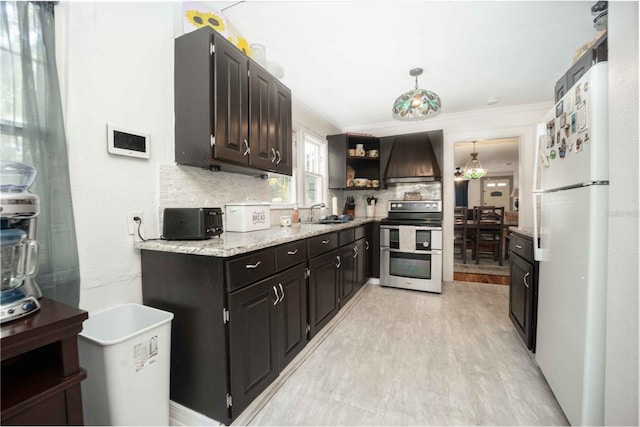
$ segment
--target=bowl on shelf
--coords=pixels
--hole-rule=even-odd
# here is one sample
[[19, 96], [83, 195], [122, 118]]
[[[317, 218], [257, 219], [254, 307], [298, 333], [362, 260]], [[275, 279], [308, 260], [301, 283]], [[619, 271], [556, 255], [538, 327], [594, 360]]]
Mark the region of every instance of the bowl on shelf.
[[366, 156], [369, 157], [375, 158], [379, 157], [379, 151], [377, 150], [370, 150], [366, 152]]
[[369, 181], [368, 179], [364, 178], [356, 178], [353, 180], [355, 188], [356, 187], [366, 187]]

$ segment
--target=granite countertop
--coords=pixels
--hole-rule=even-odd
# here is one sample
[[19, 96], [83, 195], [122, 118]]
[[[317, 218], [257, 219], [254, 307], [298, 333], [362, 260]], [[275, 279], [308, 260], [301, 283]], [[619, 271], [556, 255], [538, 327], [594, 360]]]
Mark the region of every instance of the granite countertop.
[[523, 228], [517, 227], [509, 227], [509, 231], [517, 233], [528, 237], [532, 239], [533, 239], [534, 235], [533, 234], [533, 228], [529, 227], [521, 227]]
[[376, 221], [381, 218], [367, 218], [365, 219], [355, 219], [347, 223], [333, 224], [320, 224], [302, 223], [297, 226], [286, 227], [274, 226], [265, 230], [249, 232], [224, 232], [220, 235], [207, 240], [185, 241], [151, 240], [144, 242], [136, 242], [134, 246], [137, 249], [170, 252], [200, 255], [220, 257], [230, 257], [264, 248], [282, 244], [331, 232], [356, 227], [363, 224]]

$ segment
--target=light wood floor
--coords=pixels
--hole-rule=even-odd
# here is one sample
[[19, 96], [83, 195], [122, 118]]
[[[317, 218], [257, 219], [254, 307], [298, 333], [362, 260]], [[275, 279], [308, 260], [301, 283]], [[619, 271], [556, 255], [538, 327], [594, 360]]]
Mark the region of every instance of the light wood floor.
[[543, 377], [516, 333], [508, 317], [508, 287], [476, 283], [454, 282], [445, 284], [441, 295], [383, 287], [366, 284], [354, 304], [345, 308], [346, 314], [306, 360], [299, 366], [249, 422], [253, 425], [563, 425], [568, 423]]

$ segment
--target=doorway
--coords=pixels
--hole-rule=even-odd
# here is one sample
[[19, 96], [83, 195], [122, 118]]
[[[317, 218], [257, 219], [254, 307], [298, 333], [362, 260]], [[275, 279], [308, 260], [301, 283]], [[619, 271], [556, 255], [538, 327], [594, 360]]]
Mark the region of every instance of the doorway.
[[[475, 151], [482, 166], [488, 173], [482, 178], [465, 180], [467, 185], [455, 185], [456, 200], [466, 200], [468, 209], [472, 211], [474, 206], [503, 206], [506, 212], [513, 210], [513, 190], [518, 187], [519, 163], [519, 137], [476, 140]], [[495, 265], [482, 258], [478, 266], [471, 257], [471, 250], [469, 245], [466, 265], [462, 260], [460, 250], [456, 250], [454, 254], [454, 280], [509, 285], [510, 262], [506, 260], [501, 268], [496, 260]], [[454, 170], [464, 171], [467, 163], [472, 157], [473, 148], [473, 140], [467, 141], [458, 141], [454, 143]], [[463, 189], [466, 193], [466, 199], [457, 193]], [[459, 180], [466, 178], [460, 177], [455, 177]], [[450, 201], [455, 206], [456, 202]]]

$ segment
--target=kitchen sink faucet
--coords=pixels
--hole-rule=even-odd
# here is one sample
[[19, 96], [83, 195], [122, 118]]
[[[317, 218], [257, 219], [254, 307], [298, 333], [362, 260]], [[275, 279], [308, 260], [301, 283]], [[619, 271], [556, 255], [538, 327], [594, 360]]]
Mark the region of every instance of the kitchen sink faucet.
[[326, 207], [325, 203], [318, 203], [314, 204], [310, 207], [309, 222], [312, 222], [313, 220], [313, 212], [314, 208], [318, 207], [321, 208]]

